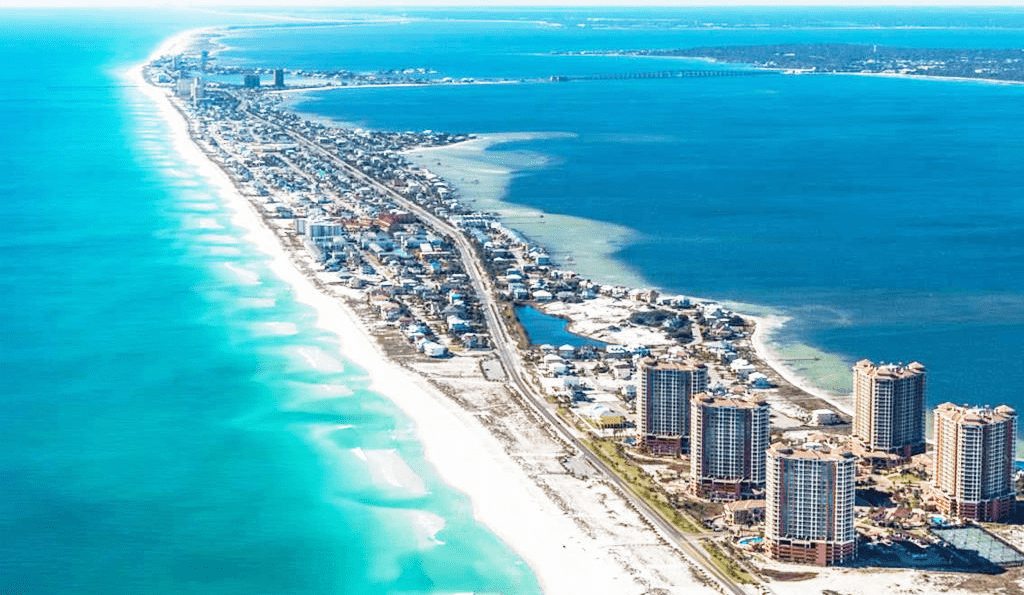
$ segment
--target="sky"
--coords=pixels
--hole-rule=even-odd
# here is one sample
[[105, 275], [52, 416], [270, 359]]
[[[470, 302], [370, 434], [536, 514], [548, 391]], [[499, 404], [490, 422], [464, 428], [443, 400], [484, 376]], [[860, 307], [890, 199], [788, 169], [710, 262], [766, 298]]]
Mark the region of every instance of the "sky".
[[616, 6], [670, 6], [686, 7], [709, 6], [842, 6], [846, 7], [871, 6], [911, 7], [920, 6], [959, 6], [979, 8], [987, 6], [1024, 7], [1024, 0], [498, 0], [299, 0], [295, 1], [281, 0], [0, 0], [0, 8], [44, 8], [71, 7], [122, 8], [126, 7], [205, 8], [333, 7], [346, 8], [401, 7], [490, 7], [535, 6], [603, 7]]

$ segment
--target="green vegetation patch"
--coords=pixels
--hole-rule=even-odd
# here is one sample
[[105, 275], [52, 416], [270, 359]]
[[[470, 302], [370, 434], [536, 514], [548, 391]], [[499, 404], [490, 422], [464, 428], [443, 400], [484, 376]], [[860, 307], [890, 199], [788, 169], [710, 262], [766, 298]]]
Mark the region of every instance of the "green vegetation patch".
[[773, 580], [780, 581], [789, 581], [791, 582], [809, 580], [817, 577], [819, 573], [813, 572], [783, 571], [765, 568], [758, 571], [764, 576]]
[[894, 483], [918, 483], [924, 480], [916, 475], [908, 473], [898, 474], [888, 475], [887, 479]]
[[715, 544], [704, 540], [701, 544], [710, 556], [713, 562], [719, 569], [733, 580], [742, 584], [755, 584], [754, 578], [742, 568], [738, 562], [730, 557], [725, 553]]
[[527, 349], [530, 345], [530, 341], [527, 334], [516, 313], [513, 304], [502, 304], [502, 314], [505, 319], [506, 327], [509, 331], [510, 336], [516, 340], [520, 349]]
[[654, 479], [638, 466], [630, 462], [623, 454], [618, 443], [607, 440], [586, 440], [582, 442], [593, 452], [612, 468], [614, 472], [628, 484], [631, 490], [654, 508], [660, 515], [682, 531], [687, 532], [702, 532], [702, 528], [691, 519], [674, 507], [656, 484]]

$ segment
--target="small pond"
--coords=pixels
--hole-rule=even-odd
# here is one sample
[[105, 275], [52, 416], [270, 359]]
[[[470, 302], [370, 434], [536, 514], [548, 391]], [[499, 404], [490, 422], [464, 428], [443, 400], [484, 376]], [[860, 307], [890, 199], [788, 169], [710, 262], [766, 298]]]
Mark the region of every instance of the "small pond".
[[577, 348], [583, 345], [592, 345], [598, 347], [605, 347], [606, 343], [586, 338], [572, 333], [567, 330], [568, 322], [564, 319], [548, 315], [531, 306], [516, 306], [515, 311], [530, 340], [531, 344], [536, 345], [550, 344], [556, 348], [567, 344]]

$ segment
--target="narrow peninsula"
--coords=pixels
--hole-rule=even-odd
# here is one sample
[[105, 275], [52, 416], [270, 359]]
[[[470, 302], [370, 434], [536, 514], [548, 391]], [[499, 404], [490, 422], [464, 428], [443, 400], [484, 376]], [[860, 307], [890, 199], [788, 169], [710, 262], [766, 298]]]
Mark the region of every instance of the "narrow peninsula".
[[[211, 35], [200, 35], [144, 64], [141, 75], [181, 117], [191, 142], [211, 161], [292, 271], [315, 296], [308, 299], [346, 310], [368, 345], [394, 365], [394, 377], [427, 387], [417, 399], [399, 382], [389, 394], [409, 412], [440, 407], [459, 422], [448, 430], [417, 417], [428, 451], [448, 458], [438, 469], [474, 500], [474, 513], [530, 562], [546, 592], [645, 595], [673, 593], [809, 593], [960, 592], [965, 577], [979, 593], [1000, 590], [1024, 562], [1024, 535], [1005, 521], [1017, 518], [1012, 449], [1017, 417], [1013, 409], [941, 408], [935, 419], [959, 432], [982, 432], [995, 457], [974, 458], [971, 441], [943, 441], [929, 452], [925, 440], [925, 366], [861, 362], [853, 368], [855, 395], [832, 395], [804, 386], [770, 353], [763, 334], [780, 321], [744, 316], [713, 300], [599, 283], [557, 265], [546, 251], [490, 213], [475, 210], [458, 189], [411, 159], [410, 151], [474, 141], [466, 133], [366, 131], [311, 121], [288, 109], [281, 96], [297, 86], [316, 86], [318, 75], [336, 77], [337, 87], [376, 84], [460, 84], [426, 68], [371, 74], [220, 67]], [[1024, 81], [1020, 50], [894, 50], [863, 45], [738, 47], [622, 52], [626, 55], [701, 57], [773, 68], [823, 72], [875, 72]], [[537, 344], [521, 321], [525, 310], [563, 319], [579, 343]], [[933, 469], [951, 467], [988, 476], [984, 494], [970, 494], [934, 478]]]

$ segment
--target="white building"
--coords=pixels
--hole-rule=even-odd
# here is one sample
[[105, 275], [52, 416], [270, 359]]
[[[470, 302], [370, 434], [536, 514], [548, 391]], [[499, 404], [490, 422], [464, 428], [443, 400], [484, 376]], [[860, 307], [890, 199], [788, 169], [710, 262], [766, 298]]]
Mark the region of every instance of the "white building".
[[422, 349], [423, 353], [429, 357], [440, 358], [447, 356], [447, 348], [444, 346], [438, 343], [430, 341], [423, 342]]
[[838, 424], [841, 421], [838, 415], [833, 411], [829, 409], [816, 409], [811, 412], [809, 423], [813, 426], [821, 426]]
[[754, 372], [748, 376], [747, 381], [751, 388], [762, 389], [771, 388], [771, 383], [769, 379], [765, 374], [758, 372]]
[[340, 222], [336, 222], [324, 219], [318, 219], [306, 222], [306, 232], [308, 237], [315, 242], [330, 241], [337, 237], [345, 235], [344, 225]]
[[757, 372], [757, 368], [747, 360], [742, 358], [733, 360], [730, 364], [730, 368], [737, 376], [739, 380], [744, 381], [752, 374]]

